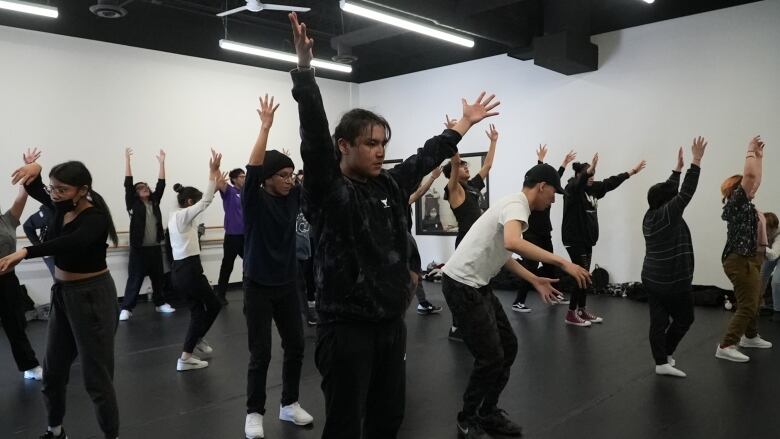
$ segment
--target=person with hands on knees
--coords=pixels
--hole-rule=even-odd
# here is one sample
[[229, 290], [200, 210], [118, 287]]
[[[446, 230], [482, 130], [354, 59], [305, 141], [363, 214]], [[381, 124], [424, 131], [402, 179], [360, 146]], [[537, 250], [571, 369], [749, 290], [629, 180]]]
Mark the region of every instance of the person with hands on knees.
[[737, 346], [744, 348], [772, 348], [772, 343], [762, 338], [758, 332], [758, 320], [760, 300], [762, 295], [760, 271], [764, 261], [767, 242], [765, 217], [755, 207], [753, 200], [761, 184], [763, 168], [764, 143], [760, 136], [755, 136], [749, 143], [745, 159], [743, 175], [735, 175], [728, 178], [721, 185], [724, 206], [721, 217], [727, 224], [727, 238], [722, 257], [723, 270], [733, 285], [738, 308], [731, 318], [725, 334], [716, 349], [715, 358], [736, 362], [747, 362], [750, 358], [739, 350]]
[[[528, 229], [524, 234], [524, 239], [533, 244], [551, 253], [553, 252], [552, 235], [552, 226], [550, 217], [551, 207], [541, 211], [532, 211], [529, 217]], [[554, 278], [556, 274], [556, 266], [544, 263], [537, 261], [524, 258], [520, 264], [530, 271], [542, 277]], [[512, 308], [513, 312], [528, 313], [532, 309], [525, 304], [530, 285], [523, 280], [521, 286], [518, 290]], [[570, 151], [565, 157], [557, 172], [561, 178], [567, 166], [576, 159], [575, 151]], [[548, 151], [546, 144], [538, 146], [537, 154], [538, 164], [543, 164]], [[553, 303], [559, 304], [569, 304], [562, 292]]]
[[554, 202], [556, 193], [563, 193], [559, 174], [550, 165], [542, 164], [533, 167], [526, 174], [521, 192], [503, 198], [488, 209], [475, 223], [443, 268], [442, 290], [448, 304], [460, 326], [465, 344], [475, 358], [474, 367], [464, 394], [462, 409], [457, 417], [457, 431], [460, 438], [483, 439], [491, 435], [520, 436], [523, 430], [497, 406], [500, 395], [507, 383], [518, 347], [516, 336], [499, 301], [490, 288], [490, 280], [504, 267], [532, 285], [546, 304], [556, 300], [559, 293], [553, 286], [557, 279], [542, 278], [535, 275], [512, 258], [512, 254], [558, 266], [575, 279], [580, 287], [585, 288], [590, 281], [590, 274], [584, 269], [525, 240], [522, 234], [527, 230], [531, 210], [544, 211]]
[[113, 381], [114, 365], [114, 338], [118, 322], [119, 309], [115, 284], [106, 263], [107, 239], [117, 245], [117, 235], [109, 209], [103, 198], [93, 188], [91, 174], [83, 163], [76, 161], [64, 162], [53, 167], [49, 173], [49, 187], [44, 186], [41, 176], [41, 166], [27, 155], [25, 165], [14, 172], [12, 183], [22, 182], [28, 194], [37, 201], [48, 206], [54, 213], [54, 218], [48, 229], [44, 243], [22, 248], [0, 260], [0, 272], [7, 272], [24, 259], [53, 256], [55, 264], [55, 281], [52, 287], [46, 349], [43, 364], [43, 394], [48, 416], [48, 427], [41, 439], [59, 439], [68, 438], [62, 426], [66, 409], [66, 391], [72, 363], [79, 357], [85, 386], [94, 404], [100, 428], [106, 438], [115, 439], [119, 432], [119, 413]]
[[268, 139], [278, 105], [267, 95], [259, 101], [260, 131], [248, 161], [242, 201], [245, 225], [244, 311], [246, 318], [250, 356], [247, 377], [247, 414], [245, 422], [246, 439], [255, 439], [264, 437], [263, 423], [266, 399], [266, 381], [272, 348], [272, 321], [276, 324], [281, 340], [283, 352], [282, 392], [279, 413], [279, 419], [301, 426], [310, 425], [315, 419], [301, 407], [298, 400], [304, 345], [302, 313], [297, 288], [296, 221], [300, 206], [300, 186], [294, 185], [294, 164], [287, 154], [274, 150], [267, 150]]
[[168, 227], [173, 257], [173, 264], [171, 269], [173, 287], [190, 301], [190, 324], [188, 328], [180, 357], [177, 361], [177, 371], [186, 371], [208, 367], [208, 362], [192, 354], [197, 350], [201, 356], [213, 354], [213, 347], [206, 342], [204, 337], [219, 314], [221, 305], [204, 273], [201, 262], [198, 234], [198, 218], [212, 202], [219, 181], [224, 179], [220, 169], [222, 155], [212, 149], [209, 164], [209, 178], [204, 192], [189, 186], [185, 187], [179, 184], [174, 185], [179, 209], [169, 214]]
[[691, 289], [694, 270], [694, 251], [689, 228], [683, 217], [683, 213], [697, 189], [701, 163], [707, 144], [702, 137], [696, 137], [692, 145], [692, 161], [680, 188], [680, 177], [684, 164], [684, 155], [682, 146], [678, 151], [677, 166], [667, 181], [650, 186], [647, 196], [649, 207], [643, 219], [642, 228], [646, 244], [646, 251], [642, 272], [642, 283], [647, 292], [650, 312], [650, 326], [649, 337], [651, 349], [656, 365], [655, 374], [679, 377], [686, 377], [685, 373], [676, 367], [672, 355], [695, 319]]
[[[460, 155], [456, 154], [443, 168], [443, 173], [448, 180], [444, 197], [449, 203], [458, 224], [458, 231], [455, 241], [456, 249], [474, 223], [483, 213], [482, 191], [485, 187], [485, 181], [493, 164], [499, 134], [494, 125], [490, 124], [486, 134], [490, 141], [488, 152], [484, 162], [477, 175], [472, 178], [466, 161], [461, 160]], [[448, 334], [449, 339], [455, 341], [463, 341], [458, 329], [456, 318], [453, 315], [453, 322]], [[458, 123], [457, 119], [451, 119], [445, 114], [446, 120], [445, 126], [451, 127]]]
[[165, 187], [165, 152], [161, 149], [156, 157], [159, 164], [159, 171], [154, 193], [146, 182], [134, 182], [131, 164], [133, 151], [130, 147], [125, 149], [125, 201], [127, 210], [130, 216], [128, 276], [119, 319], [125, 321], [131, 318], [144, 277], [150, 277], [152, 289], [152, 298], [157, 312], [164, 313], [176, 312], [164, 298], [164, 276], [162, 246], [164, 236], [160, 206]]
[[[41, 381], [43, 371], [25, 332], [26, 322], [21, 303], [22, 296], [19, 281], [13, 269], [0, 272], [0, 322], [9, 342], [12, 354], [18, 369], [25, 379]], [[0, 258], [16, 252], [16, 230], [20, 223], [20, 218], [24, 209], [28, 196], [23, 186], [19, 184], [18, 193], [11, 207], [0, 216]], [[41, 154], [34, 150], [24, 155], [25, 161], [37, 159]]]
[[406, 329], [403, 318], [419, 276], [412, 271], [414, 254], [408, 230], [408, 200], [423, 178], [457, 151], [457, 144], [470, 128], [483, 119], [497, 114], [494, 110], [500, 103], [483, 92], [474, 103], [463, 102], [463, 116], [456, 125], [429, 139], [416, 153], [391, 169], [383, 169], [386, 148], [391, 136], [390, 124], [378, 114], [362, 109], [353, 109], [344, 114], [331, 136], [321, 95], [311, 66], [313, 41], [293, 12], [290, 17], [299, 66], [292, 71], [293, 95], [298, 104], [302, 155], [306, 177], [303, 183], [305, 210], [315, 235], [315, 258], [318, 322], [315, 363], [322, 376], [326, 415], [322, 438], [355, 439], [363, 438], [386, 439], [396, 438], [404, 416]]
[[[646, 166], [646, 162], [642, 160], [629, 171], [598, 181], [594, 178], [599, 160], [599, 156], [597, 152], [590, 164], [575, 162], [572, 166], [576, 176], [570, 178], [565, 190], [562, 229], [562, 240], [572, 262], [590, 271], [593, 249], [599, 239], [599, 222], [597, 212], [598, 201], [611, 191], [615, 189], [632, 176], [642, 171]], [[565, 324], [581, 327], [589, 327], [593, 323], [602, 323], [604, 319], [591, 313], [586, 309], [587, 289], [577, 288], [572, 294], [569, 306], [565, 319]]]

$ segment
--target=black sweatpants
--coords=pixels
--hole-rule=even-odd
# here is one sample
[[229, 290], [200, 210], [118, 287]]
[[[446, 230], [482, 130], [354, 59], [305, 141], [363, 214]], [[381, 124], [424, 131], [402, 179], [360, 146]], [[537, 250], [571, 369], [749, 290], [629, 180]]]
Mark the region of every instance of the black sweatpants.
[[47, 411], [49, 427], [62, 425], [66, 407], [66, 392], [71, 366], [78, 355], [80, 359], [85, 387], [95, 406], [99, 425], [106, 438], [115, 439], [119, 434], [119, 414], [113, 382], [114, 364], [114, 340], [119, 311], [115, 284], [109, 272], [85, 280], [68, 282], [57, 281], [52, 287], [46, 351], [43, 364], [43, 383], [42, 390]]
[[[566, 248], [572, 262], [577, 265], [590, 271], [591, 267], [592, 253], [592, 247], [576, 246], [566, 247]], [[571, 310], [575, 310], [578, 308], [586, 308], [587, 294], [590, 287], [583, 288], [575, 287], [570, 301], [569, 308]]]
[[13, 271], [0, 276], [0, 321], [8, 339], [15, 362], [19, 371], [27, 371], [40, 365], [28, 339], [25, 332], [26, 322], [25, 316], [21, 304], [21, 291], [18, 279]]
[[245, 278], [244, 283], [244, 310], [248, 332], [248, 344], [250, 355], [247, 377], [247, 413], [256, 413], [265, 414], [267, 372], [271, 357], [272, 343], [272, 320], [274, 321], [279, 333], [284, 353], [282, 371], [282, 392], [281, 405], [285, 406], [298, 401], [300, 380], [304, 347], [303, 324], [295, 282], [281, 286], [263, 286]]
[[649, 338], [651, 349], [656, 365], [662, 365], [668, 363], [667, 356], [672, 355], [694, 321], [694, 307], [690, 289], [683, 291], [664, 291], [644, 286], [648, 293], [648, 301], [650, 313], [650, 323]]
[[166, 303], [163, 285], [164, 285], [164, 274], [162, 254], [162, 246], [158, 246], [130, 247], [129, 253], [128, 276], [122, 304], [122, 309], [131, 311], [135, 308], [140, 289], [146, 275], [150, 278], [152, 289], [152, 298], [155, 306], [160, 306]]
[[347, 321], [323, 324], [317, 326], [317, 340], [315, 356], [315, 363], [322, 377], [322, 388], [325, 398], [326, 419], [322, 439], [396, 439], [404, 415], [405, 394], [406, 325], [401, 317], [395, 320], [376, 323]]
[[442, 290], [448, 305], [460, 324], [459, 329], [462, 333], [464, 342], [475, 359], [473, 370], [463, 396], [463, 408], [457, 417], [461, 420], [473, 419], [477, 415], [477, 411], [489, 412], [496, 408], [500, 395], [508, 381], [511, 368], [518, 350], [517, 339], [501, 305], [489, 286], [474, 288], [456, 281], [444, 274]]
[[237, 235], [225, 234], [223, 242], [223, 258], [221, 264], [217, 287], [217, 294], [224, 297], [228, 286], [230, 277], [233, 270], [235, 260], [237, 256], [244, 257], [244, 235]]
[[172, 270], [172, 281], [175, 289], [189, 301], [191, 314], [190, 323], [182, 350], [186, 353], [192, 353], [199, 340], [204, 337], [212, 325], [220, 311], [221, 305], [208, 280], [204, 275], [199, 254], [180, 260], [174, 260]]
[[[522, 257], [521, 265], [537, 276], [549, 278], [555, 278], [556, 267], [550, 264], [542, 263], [535, 261]], [[550, 235], [543, 238], [536, 237], [535, 235], [527, 234], [523, 238], [529, 242], [551, 253], [554, 252], [552, 241]], [[532, 287], [530, 283], [521, 279], [521, 287], [518, 289], [514, 303], [525, 303], [527, 298], [528, 292]]]

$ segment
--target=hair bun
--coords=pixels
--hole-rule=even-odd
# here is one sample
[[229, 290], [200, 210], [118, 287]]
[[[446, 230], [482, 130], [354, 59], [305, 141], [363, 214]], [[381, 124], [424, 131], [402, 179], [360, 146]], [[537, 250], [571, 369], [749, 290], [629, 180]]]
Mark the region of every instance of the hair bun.
[[181, 191], [182, 187], [182, 185], [178, 183], [176, 183], [175, 185], [174, 183], [173, 190], [177, 193], [179, 193]]

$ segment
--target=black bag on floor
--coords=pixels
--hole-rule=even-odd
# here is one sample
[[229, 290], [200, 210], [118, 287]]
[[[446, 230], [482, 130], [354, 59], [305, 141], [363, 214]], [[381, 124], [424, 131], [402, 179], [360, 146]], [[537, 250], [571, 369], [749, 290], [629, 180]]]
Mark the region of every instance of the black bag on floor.
[[627, 284], [626, 283], [625, 293], [625, 297], [635, 301], [646, 302], [648, 301], [648, 295], [641, 282], [632, 282]]
[[691, 293], [693, 302], [695, 306], [700, 306], [719, 307], [724, 305], [725, 299], [728, 296], [732, 302], [736, 303], [733, 291], [720, 288], [715, 286], [705, 285], [692, 285]]
[[603, 268], [597, 265], [595, 267], [591, 274], [592, 278], [592, 288], [594, 294], [604, 294], [605, 291], [609, 282], [609, 273]]
[[495, 290], [517, 290], [523, 287], [523, 281], [507, 269], [504, 267], [502, 267], [498, 274], [490, 280], [490, 287]]

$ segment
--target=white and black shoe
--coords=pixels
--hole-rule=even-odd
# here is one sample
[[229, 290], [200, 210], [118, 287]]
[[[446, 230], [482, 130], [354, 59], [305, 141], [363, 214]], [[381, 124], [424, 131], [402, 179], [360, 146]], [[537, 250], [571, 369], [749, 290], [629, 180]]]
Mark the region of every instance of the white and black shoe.
[[511, 306], [513, 311], [521, 313], [527, 313], [532, 311], [532, 309], [524, 304], [522, 303], [516, 303]]

